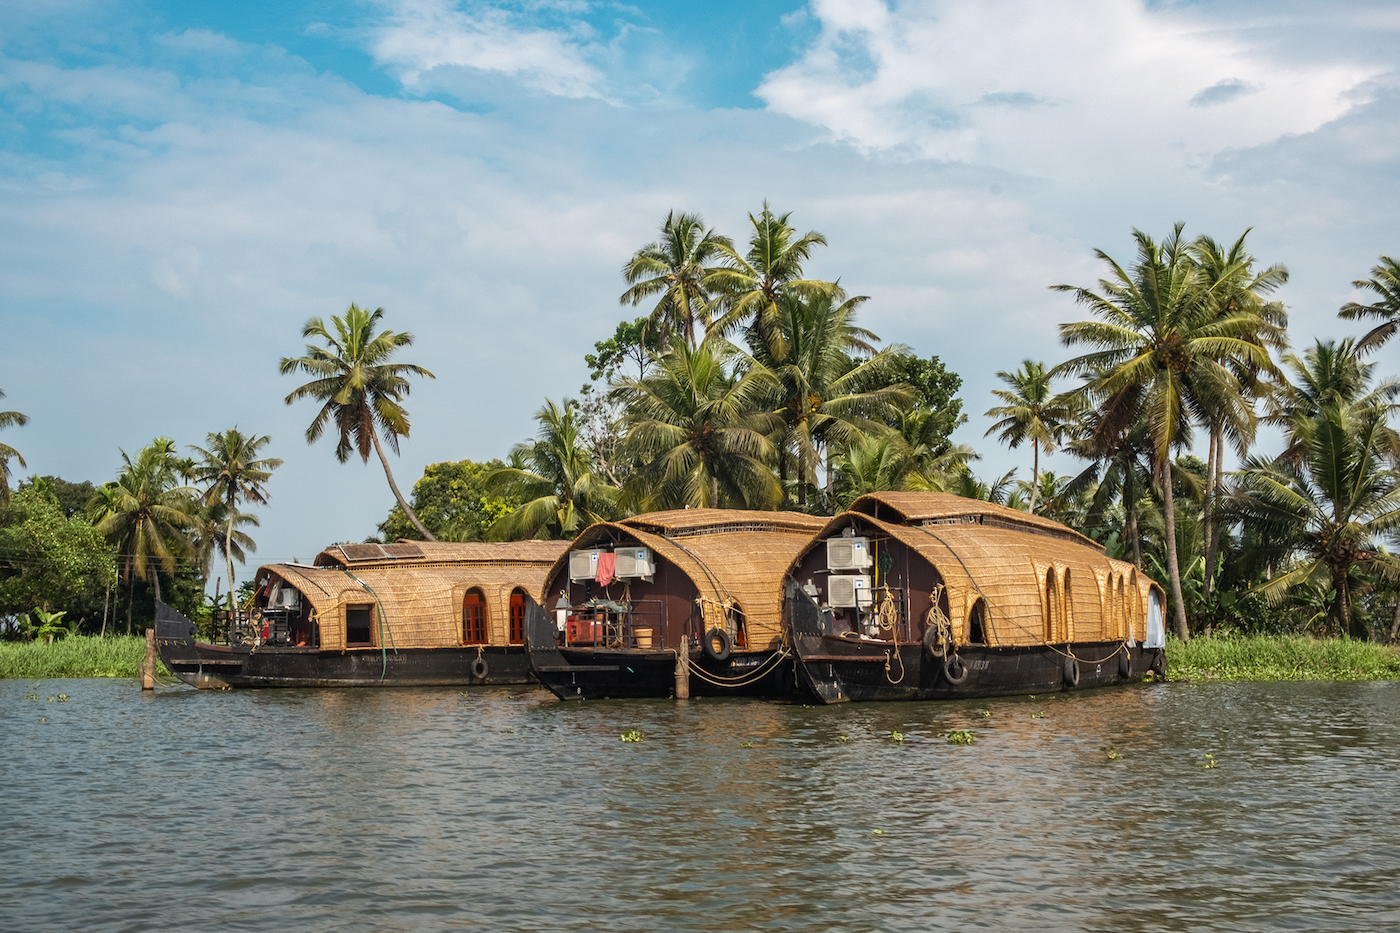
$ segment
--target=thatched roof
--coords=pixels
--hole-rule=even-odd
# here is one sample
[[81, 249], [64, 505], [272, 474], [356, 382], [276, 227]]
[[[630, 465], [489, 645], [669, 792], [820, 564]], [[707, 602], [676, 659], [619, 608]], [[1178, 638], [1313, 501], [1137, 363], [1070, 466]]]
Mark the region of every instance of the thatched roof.
[[[1131, 635], [1140, 641], [1144, 636], [1148, 593], [1156, 584], [1129, 563], [1108, 558], [1097, 544], [1056, 522], [945, 494], [879, 493], [859, 498], [851, 511], [833, 519], [802, 553], [806, 553], [852, 524], [874, 537], [894, 538], [935, 566], [947, 587], [950, 620], [959, 643], [967, 639], [969, 617], [979, 599], [988, 607], [987, 639], [991, 645], [1010, 646], [1113, 640]], [[1047, 578], [1052, 578], [1055, 602], [1051, 631], [1047, 633]], [[983, 521], [941, 521], [970, 515], [983, 517]], [[1064, 592], [1069, 589], [1067, 612]], [[795, 570], [801, 554], [791, 564]]]
[[[548, 568], [568, 546], [567, 542], [534, 541], [498, 544], [472, 543], [399, 542], [395, 545], [335, 545], [318, 554], [315, 567], [297, 564], [270, 564], [259, 568], [259, 580], [273, 573], [298, 589], [314, 608], [320, 625], [322, 649], [344, 648], [346, 605], [374, 605], [383, 615], [386, 629], [396, 647], [452, 647], [462, 644], [462, 600], [469, 589], [479, 588], [484, 594], [491, 645], [508, 643], [509, 595], [517, 587], [539, 600]], [[378, 555], [367, 551], [370, 546], [379, 549]]]
[[[643, 514], [616, 522], [596, 523], [583, 531], [569, 549], [586, 549], [602, 544], [630, 541], [645, 546], [685, 574], [699, 591], [707, 617], [732, 601], [742, 608], [751, 649], [775, 648], [782, 639], [783, 578], [789, 562], [828, 520], [799, 513], [719, 509], [687, 509]], [[548, 574], [548, 590], [553, 594], [568, 577], [568, 554], [563, 555]]]
[[858, 498], [851, 504], [849, 511], [862, 513], [887, 521], [906, 525], [971, 523], [992, 527], [1005, 527], [1066, 540], [1102, 551], [1102, 545], [1064, 525], [1050, 519], [987, 502], [944, 493], [904, 492], [873, 492]]

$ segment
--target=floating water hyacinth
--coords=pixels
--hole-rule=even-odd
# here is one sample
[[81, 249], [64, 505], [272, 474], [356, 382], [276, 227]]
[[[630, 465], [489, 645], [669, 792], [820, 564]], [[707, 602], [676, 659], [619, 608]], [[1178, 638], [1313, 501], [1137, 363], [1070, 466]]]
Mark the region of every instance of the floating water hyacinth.
[[970, 730], [953, 730], [948, 733], [947, 739], [949, 744], [970, 745], [975, 743], [975, 734]]
[[1110, 761], [1117, 760], [1122, 757], [1113, 745], [1102, 747], [1101, 748], [1105, 755], [1106, 759]]
[[751, 741], [746, 742], [740, 741], [740, 748], [750, 748], [754, 747], [755, 743]]
[[1215, 759], [1212, 753], [1206, 753], [1204, 759], [1196, 763], [1200, 767], [1206, 769], [1212, 769], [1217, 767], [1218, 763]]
[[1031, 713], [1031, 719], [1043, 719], [1045, 716], [1045, 710], [1040, 710]]
[[902, 743], [904, 739], [904, 734], [900, 732], [891, 730], [890, 735], [890, 740], [894, 743]]
[[639, 730], [631, 729], [622, 733], [620, 737], [622, 742], [641, 742], [643, 739], [643, 734]]

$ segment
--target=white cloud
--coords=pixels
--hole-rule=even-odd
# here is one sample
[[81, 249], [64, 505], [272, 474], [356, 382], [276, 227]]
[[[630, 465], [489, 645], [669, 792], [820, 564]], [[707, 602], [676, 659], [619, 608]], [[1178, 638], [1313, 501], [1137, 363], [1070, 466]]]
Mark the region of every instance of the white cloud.
[[[565, 30], [542, 29], [500, 7], [473, 3], [471, 12], [460, 11], [452, 0], [392, 0], [386, 23], [373, 29], [372, 53], [380, 63], [396, 67], [401, 81], [410, 88], [421, 84], [426, 74], [436, 69], [453, 66], [515, 78], [530, 87], [564, 98], [603, 97], [604, 74], [588, 62], [586, 53], [591, 39], [587, 26], [578, 20]], [[559, 12], [580, 12], [581, 5], [565, 4]]]
[[1241, 30], [1211, 26], [1177, 9], [1147, 10], [1140, 0], [1085, 0], [1068, 16], [1064, 6], [1033, 0], [945, 0], [887, 5], [883, 0], [811, 0], [811, 15], [822, 24], [820, 36], [799, 60], [768, 75], [757, 93], [772, 109], [822, 127], [864, 152], [888, 152], [981, 164], [1037, 175], [1099, 168], [1110, 161], [1140, 171], [1145, 153], [1151, 162], [1190, 162], [1226, 148], [1260, 145], [1290, 133], [1306, 133], [1341, 115], [1357, 102], [1347, 93], [1382, 71], [1337, 57], [1329, 62], [1298, 65], [1272, 60], [1240, 39]]

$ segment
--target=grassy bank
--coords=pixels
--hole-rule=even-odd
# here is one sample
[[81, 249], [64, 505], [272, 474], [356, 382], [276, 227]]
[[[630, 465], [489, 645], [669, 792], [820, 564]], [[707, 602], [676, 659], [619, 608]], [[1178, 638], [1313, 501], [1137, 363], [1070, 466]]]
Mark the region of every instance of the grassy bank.
[[[25, 679], [106, 677], [137, 677], [145, 655], [145, 641], [143, 636], [119, 636], [106, 638], [74, 636], [50, 643], [0, 643], [0, 678]], [[157, 660], [157, 670], [162, 677], [167, 675], [164, 666]]]
[[1167, 645], [1168, 680], [1219, 680], [1252, 681], [1318, 680], [1348, 681], [1400, 679], [1400, 651], [1371, 643], [1336, 639], [1316, 639], [1299, 636], [1249, 636], [1245, 637], [1197, 637], [1186, 645], [1172, 638]]

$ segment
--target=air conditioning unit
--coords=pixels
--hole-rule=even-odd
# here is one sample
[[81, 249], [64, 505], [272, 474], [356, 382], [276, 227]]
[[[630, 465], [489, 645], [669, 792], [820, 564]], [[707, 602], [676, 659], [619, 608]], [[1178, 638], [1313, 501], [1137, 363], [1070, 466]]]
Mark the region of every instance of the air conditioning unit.
[[828, 578], [828, 604], [833, 608], [868, 608], [872, 601], [871, 583], [869, 575], [833, 575]]
[[601, 550], [576, 550], [570, 552], [569, 567], [569, 575], [572, 582], [596, 580], [598, 560]]
[[868, 537], [841, 537], [827, 540], [827, 566], [831, 571], [863, 569], [871, 567], [873, 562], [870, 552]]
[[636, 578], [641, 577], [650, 579], [655, 571], [652, 553], [648, 548], [619, 548], [615, 551], [616, 555], [615, 575], [619, 578]]

